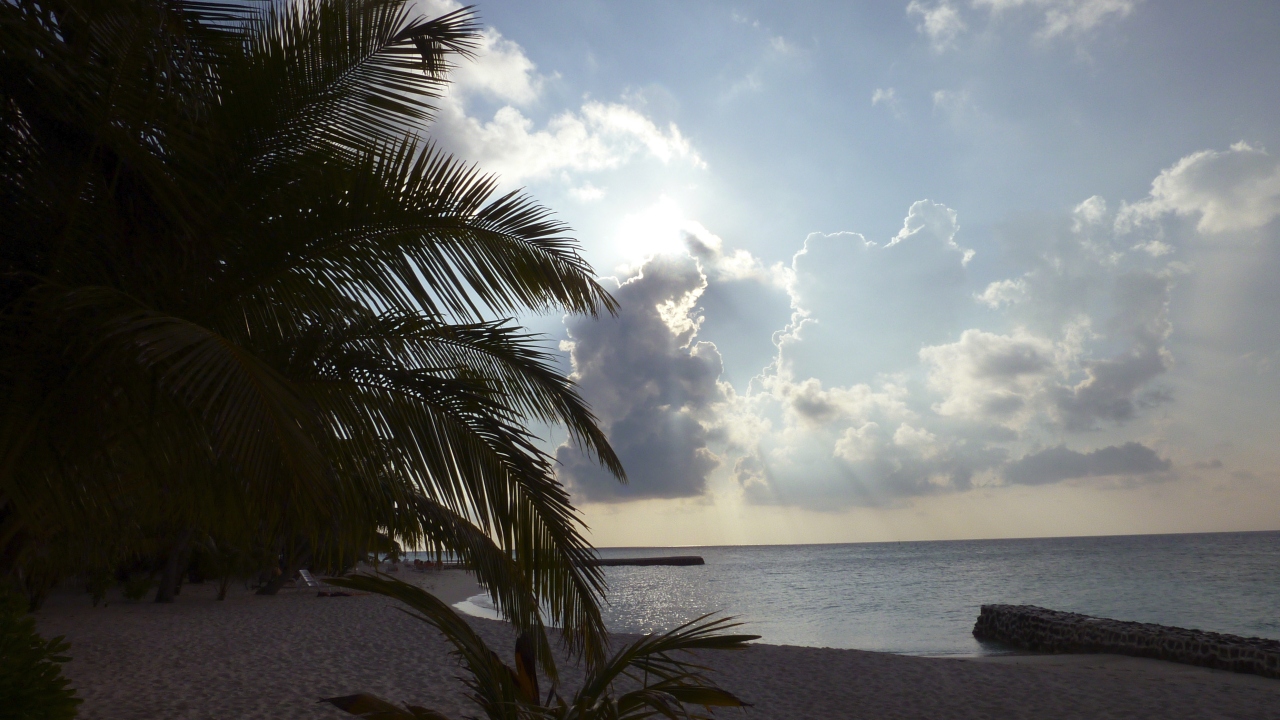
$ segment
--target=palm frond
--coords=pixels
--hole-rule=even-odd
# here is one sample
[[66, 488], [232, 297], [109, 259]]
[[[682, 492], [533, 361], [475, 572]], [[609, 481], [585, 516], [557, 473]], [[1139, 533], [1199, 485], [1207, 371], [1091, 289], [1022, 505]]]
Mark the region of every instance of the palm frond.
[[227, 66], [227, 86], [235, 90], [226, 99], [226, 116], [251, 122], [241, 131], [253, 141], [257, 154], [266, 159], [315, 149], [318, 144], [351, 149], [364, 147], [389, 135], [396, 136], [430, 119], [435, 110], [432, 100], [441, 96], [452, 56], [470, 57], [478, 40], [478, 21], [472, 8], [463, 8], [432, 20], [412, 19], [404, 0], [345, 2], [338, 0], [304, 0], [292, 3], [274, 2], [258, 19], [251, 21], [243, 62]]
[[238, 245], [232, 264], [219, 271], [233, 283], [223, 300], [228, 313], [266, 318], [292, 312], [296, 318], [317, 305], [331, 307], [353, 299], [376, 311], [423, 312], [470, 323], [523, 310], [595, 313], [601, 306], [612, 313], [617, 304], [596, 280], [591, 266], [579, 255], [566, 227], [520, 192], [495, 198], [496, 180], [431, 145], [422, 146], [413, 137], [368, 151], [350, 163], [324, 154], [301, 156], [240, 180], [226, 231], [228, 237], [252, 237], [254, 242]]
[[[417, 138], [447, 80], [450, 63], [473, 53], [479, 27], [470, 7], [433, 19], [417, 18], [404, 0], [194, 0], [18, 0], [0, 5], [0, 121], [0, 262], [0, 505], [6, 541], [104, 562], [200, 533], [254, 557], [322, 558], [340, 568], [386, 536], [452, 550], [481, 567], [501, 609], [524, 628], [563, 623], [566, 638], [593, 663], [603, 661], [602, 578], [568, 495], [525, 425], [533, 419], [558, 424], [621, 479], [623, 470], [587, 406], [536, 340], [492, 318], [552, 308], [585, 314], [615, 308], [563, 224], [523, 193], [498, 194], [496, 179]], [[127, 549], [99, 551], [113, 531]]]
[[103, 364], [115, 369], [117, 378], [131, 374], [142, 375], [205, 421], [215, 454], [226, 458], [247, 478], [289, 478], [299, 500], [304, 499], [308, 485], [325, 474], [325, 463], [313, 441], [313, 417], [287, 380], [240, 347], [194, 323], [147, 308], [125, 294], [107, 287], [65, 288], [49, 284], [32, 289], [50, 320], [78, 334], [86, 355], [76, 358], [77, 364], [92, 367]]
[[[438, 629], [454, 647], [457, 655], [470, 674], [465, 680], [477, 705], [488, 718], [583, 720], [638, 720], [659, 715], [669, 718], [703, 719], [712, 717], [691, 707], [746, 707], [750, 704], [710, 682], [704, 675], [706, 668], [677, 655], [703, 650], [739, 650], [760, 636], [724, 632], [741, 625], [730, 618], [712, 619], [705, 615], [662, 635], [649, 635], [616, 652], [608, 661], [589, 668], [583, 686], [568, 700], [550, 692], [545, 705], [522, 698], [514, 673], [460, 615], [437, 598], [415, 586], [387, 577], [353, 576], [329, 580], [334, 585], [384, 595], [408, 605], [406, 612]], [[363, 699], [372, 696], [357, 695], [339, 700], [362, 699], [349, 704], [354, 707], [404, 712], [377, 697], [365, 705]], [[617, 695], [616, 684], [626, 678], [640, 687]]]
[[453, 646], [455, 652], [471, 675], [464, 680], [472, 691], [472, 697], [490, 718], [518, 718], [518, 708], [524, 703], [511, 671], [496, 655], [466, 621], [441, 600], [416, 586], [386, 577], [349, 576], [327, 580], [334, 585], [355, 590], [380, 594], [402, 602], [410, 609], [409, 614], [438, 629]]

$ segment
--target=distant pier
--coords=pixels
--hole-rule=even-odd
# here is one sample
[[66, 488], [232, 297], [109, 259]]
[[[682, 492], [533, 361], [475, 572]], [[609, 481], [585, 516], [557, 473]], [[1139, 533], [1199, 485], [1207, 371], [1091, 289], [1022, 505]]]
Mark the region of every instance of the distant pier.
[[663, 556], [661, 557], [612, 558], [601, 558], [583, 563], [589, 566], [691, 566], [704, 565], [706, 561], [700, 556]]

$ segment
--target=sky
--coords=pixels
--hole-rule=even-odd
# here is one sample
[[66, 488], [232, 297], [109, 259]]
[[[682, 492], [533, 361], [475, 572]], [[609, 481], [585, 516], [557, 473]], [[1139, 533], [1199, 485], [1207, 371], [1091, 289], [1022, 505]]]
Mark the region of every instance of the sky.
[[[1131, 0], [912, 0], [908, 2], [491, 2], [478, 6], [486, 30], [477, 59], [459, 66], [428, 135], [558, 212], [621, 307], [616, 317], [523, 316], [519, 321], [545, 336], [601, 421], [629, 474], [622, 486], [551, 429], [539, 429], [598, 546], [813, 543], [1280, 529], [1280, 82], [1280, 3]], [[427, 15], [458, 6], [448, 0], [423, 0]]]

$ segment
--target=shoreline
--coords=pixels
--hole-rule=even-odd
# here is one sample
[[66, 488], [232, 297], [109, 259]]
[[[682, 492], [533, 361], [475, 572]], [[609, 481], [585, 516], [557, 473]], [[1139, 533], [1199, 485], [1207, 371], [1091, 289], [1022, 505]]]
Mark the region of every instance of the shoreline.
[[[42, 635], [65, 634], [72, 647], [65, 671], [84, 700], [79, 717], [85, 720], [256, 718], [352, 718], [331, 706], [317, 704], [319, 698], [368, 691], [396, 702], [413, 702], [457, 718], [472, 713], [447, 643], [436, 632], [381, 596], [318, 598], [313, 592], [285, 590], [277, 597], [259, 597], [237, 586], [223, 603], [213, 599], [213, 584], [185, 586], [177, 602], [167, 605], [113, 601], [106, 607], [93, 608], [85, 594], [58, 591], [36, 617]], [[756, 643], [744, 651], [703, 654], [717, 682], [755, 704], [745, 718], [1038, 718], [1280, 718], [1280, 680], [1138, 658], [1098, 655], [999, 655], [962, 658], [921, 657], [878, 652]], [[481, 591], [461, 570], [422, 574], [401, 570], [399, 578], [427, 585], [452, 605]], [[468, 619], [498, 653], [508, 654], [514, 638], [508, 626], [494, 620]], [[581, 670], [560, 657], [562, 685], [572, 687], [581, 680]]]

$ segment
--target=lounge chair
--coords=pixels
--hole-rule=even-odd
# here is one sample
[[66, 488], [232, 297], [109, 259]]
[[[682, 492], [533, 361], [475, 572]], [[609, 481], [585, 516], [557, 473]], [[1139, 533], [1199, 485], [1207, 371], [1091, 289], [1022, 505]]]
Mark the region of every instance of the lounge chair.
[[309, 571], [305, 569], [300, 569], [299, 572], [300, 587], [317, 590], [317, 596], [346, 596], [348, 594], [313, 577]]

